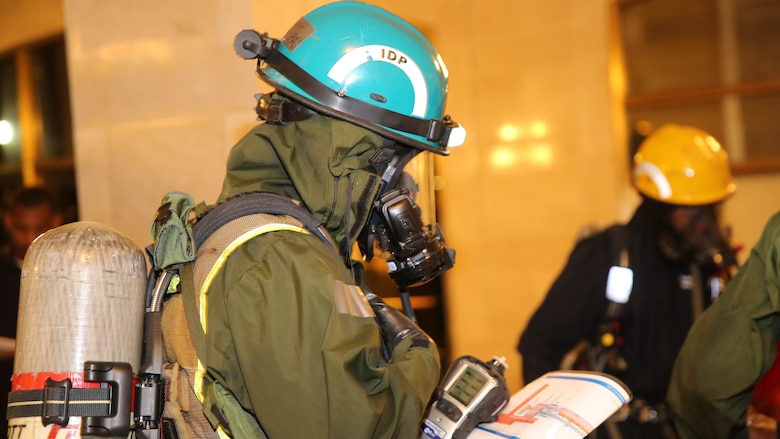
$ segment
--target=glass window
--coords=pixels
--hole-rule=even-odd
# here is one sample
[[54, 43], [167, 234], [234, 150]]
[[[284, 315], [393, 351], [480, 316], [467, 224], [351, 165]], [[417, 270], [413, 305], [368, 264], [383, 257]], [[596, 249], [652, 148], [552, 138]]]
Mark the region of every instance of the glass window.
[[78, 208], [73, 159], [73, 144], [65, 43], [62, 36], [20, 47], [0, 56], [0, 202], [20, 186], [43, 185], [48, 187], [58, 196], [66, 222], [78, 220]]
[[757, 162], [765, 170], [767, 163], [780, 165], [780, 125], [776, 122], [780, 106], [780, 0], [623, 0], [620, 5], [620, 24], [627, 88], [626, 104], [628, 120], [634, 127], [639, 121], [654, 127], [664, 123], [690, 124], [709, 132], [718, 139], [729, 152], [736, 173], [743, 169], [757, 169]]
[[6, 170], [8, 164], [20, 164], [20, 153], [21, 145], [18, 114], [18, 104], [17, 81], [15, 58], [11, 56], [0, 58], [0, 169]]
[[745, 144], [749, 146], [750, 157], [754, 159], [763, 159], [777, 157], [780, 153], [780, 92], [766, 95], [745, 97], [742, 101], [742, 110], [745, 138]]
[[43, 132], [40, 154], [41, 159], [70, 157], [73, 153], [69, 93], [64, 41], [59, 39], [58, 41], [33, 48], [32, 53], [32, 64], [36, 93], [41, 119]]
[[719, 83], [718, 62], [717, 31], [714, 1], [702, 0], [651, 0], [627, 5], [624, 10], [622, 32], [626, 54], [625, 58], [628, 80], [629, 94], [637, 94], [675, 90], [683, 88], [710, 86]]
[[741, 81], [753, 81], [780, 78], [780, 3], [776, 0], [738, 0], [736, 4], [736, 20], [740, 75]]

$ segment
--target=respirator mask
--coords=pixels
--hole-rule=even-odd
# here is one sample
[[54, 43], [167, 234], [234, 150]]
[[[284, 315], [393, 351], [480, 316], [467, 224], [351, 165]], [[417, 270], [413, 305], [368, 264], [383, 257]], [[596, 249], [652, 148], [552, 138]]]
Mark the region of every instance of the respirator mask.
[[429, 152], [422, 152], [410, 149], [402, 154], [395, 153], [385, 169], [382, 177], [383, 185], [379, 195], [374, 202], [369, 222], [358, 241], [361, 250], [367, 261], [372, 260], [376, 246], [379, 257], [386, 260], [390, 276], [401, 289], [425, 284], [453, 266], [456, 251], [445, 246], [445, 240], [436, 222], [433, 167], [433, 155]]
[[710, 276], [733, 267], [737, 265], [736, 250], [729, 244], [729, 233], [721, 228], [718, 222], [717, 206], [711, 205], [697, 208], [686, 227], [676, 231], [669, 229], [664, 231], [659, 238], [659, 245], [666, 256], [673, 261], [680, 263], [691, 263], [701, 268], [703, 274]]

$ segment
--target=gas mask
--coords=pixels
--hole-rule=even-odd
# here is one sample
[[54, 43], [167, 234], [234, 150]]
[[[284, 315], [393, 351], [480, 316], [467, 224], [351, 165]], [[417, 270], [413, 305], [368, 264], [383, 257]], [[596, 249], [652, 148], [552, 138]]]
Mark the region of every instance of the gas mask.
[[431, 153], [409, 150], [402, 154], [394, 154], [383, 174], [383, 186], [378, 197], [373, 203], [371, 217], [359, 241], [361, 251], [369, 262], [373, 258], [374, 244], [378, 247], [382, 256], [387, 262], [390, 276], [401, 289], [425, 284], [453, 266], [456, 251], [445, 246], [445, 240], [435, 220], [435, 203], [433, 181], [433, 157]]
[[722, 230], [717, 220], [716, 206], [703, 206], [691, 219], [688, 225], [683, 230], [675, 231], [668, 229], [664, 230], [659, 237], [659, 245], [666, 256], [673, 261], [680, 263], [692, 263], [699, 267], [704, 275], [711, 276], [737, 265], [736, 250], [729, 244], [728, 233]]

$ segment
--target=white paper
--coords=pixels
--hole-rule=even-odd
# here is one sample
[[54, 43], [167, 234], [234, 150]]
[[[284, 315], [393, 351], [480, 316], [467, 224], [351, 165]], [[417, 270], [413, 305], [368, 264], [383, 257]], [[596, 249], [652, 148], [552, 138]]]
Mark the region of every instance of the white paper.
[[631, 400], [630, 390], [621, 382], [612, 376], [596, 372], [578, 371], [557, 371], [546, 374], [530, 383], [513, 395], [496, 422], [479, 424], [468, 437], [468, 439], [580, 439], [584, 437]]

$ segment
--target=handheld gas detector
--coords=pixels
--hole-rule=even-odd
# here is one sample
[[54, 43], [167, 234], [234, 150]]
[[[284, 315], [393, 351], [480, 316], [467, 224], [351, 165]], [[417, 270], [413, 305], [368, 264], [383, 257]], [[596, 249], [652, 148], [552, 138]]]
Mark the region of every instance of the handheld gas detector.
[[442, 382], [436, 398], [430, 409], [427, 418], [423, 421], [421, 439], [465, 439], [478, 423], [495, 421], [500, 411], [507, 403], [511, 395], [503, 375], [506, 368], [505, 358], [494, 357], [488, 364], [470, 356], [462, 356], [453, 363]]

